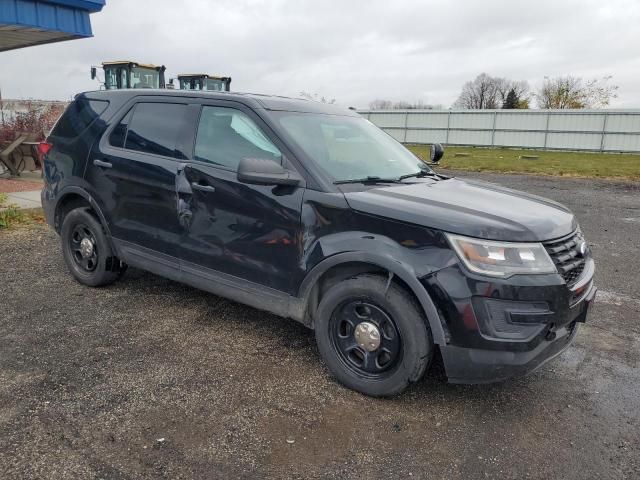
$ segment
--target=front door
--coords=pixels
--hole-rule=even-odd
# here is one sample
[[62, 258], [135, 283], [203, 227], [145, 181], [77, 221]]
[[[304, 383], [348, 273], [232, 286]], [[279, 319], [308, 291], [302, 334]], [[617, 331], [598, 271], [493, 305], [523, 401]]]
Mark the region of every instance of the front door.
[[184, 197], [192, 212], [182, 241], [181, 260], [183, 270], [192, 274], [221, 274], [250, 281], [255, 284], [290, 293], [295, 291], [291, 272], [296, 270], [301, 254], [300, 213], [304, 188], [251, 185], [240, 183], [237, 179], [237, 167], [242, 158], [267, 158], [283, 162], [282, 146], [267, 135], [260, 119], [243, 106], [230, 107], [226, 106], [203, 105], [196, 135], [193, 159], [183, 168], [184, 183], [192, 192]]

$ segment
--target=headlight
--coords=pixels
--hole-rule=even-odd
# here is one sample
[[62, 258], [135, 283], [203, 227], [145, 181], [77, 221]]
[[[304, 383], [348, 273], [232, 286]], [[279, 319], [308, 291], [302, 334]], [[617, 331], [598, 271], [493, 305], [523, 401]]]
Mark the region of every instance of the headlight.
[[499, 277], [505, 277], [516, 274], [541, 274], [556, 273], [557, 269], [543, 246], [538, 243], [518, 243], [490, 241], [447, 234], [448, 239], [459, 257], [468, 269], [477, 273]]

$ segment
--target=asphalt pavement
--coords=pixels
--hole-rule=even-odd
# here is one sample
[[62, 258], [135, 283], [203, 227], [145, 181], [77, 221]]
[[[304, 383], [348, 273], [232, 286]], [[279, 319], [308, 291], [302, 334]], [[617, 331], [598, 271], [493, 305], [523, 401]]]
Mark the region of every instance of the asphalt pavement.
[[65, 269], [57, 236], [45, 226], [31, 226], [0, 233], [0, 478], [108, 478], [373, 478], [638, 479], [640, 470], [640, 184], [543, 177], [486, 174], [472, 176], [558, 200], [574, 210], [595, 255], [600, 292], [587, 324], [582, 327], [572, 348], [531, 376], [499, 384], [479, 386], [448, 385], [436, 366], [419, 384], [394, 399], [373, 399], [345, 389], [330, 377], [320, 360], [312, 333], [303, 326], [134, 269], [119, 282], [103, 289], [89, 289], [76, 283]]

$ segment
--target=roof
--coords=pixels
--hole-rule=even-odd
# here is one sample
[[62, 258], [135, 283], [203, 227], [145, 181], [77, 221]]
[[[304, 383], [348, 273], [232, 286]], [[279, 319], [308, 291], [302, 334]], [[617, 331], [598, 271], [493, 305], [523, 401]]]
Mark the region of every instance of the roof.
[[92, 13], [101, 11], [105, 4], [105, 0], [43, 0], [48, 3], [61, 5], [79, 9], [88, 11], [88, 12]]
[[281, 96], [236, 92], [206, 91], [162, 89], [124, 89], [120, 90], [103, 90], [81, 93], [95, 99], [106, 98], [117, 98], [121, 101], [126, 101], [133, 97], [150, 96], [159, 97], [157, 96], [204, 98], [227, 100], [234, 100], [252, 107], [276, 111], [287, 111], [307, 113], [316, 113], [351, 116], [360, 116], [356, 112], [344, 107], [303, 99], [299, 99]]
[[89, 17], [90, 13], [98, 12], [105, 6], [105, 0], [1, 0], [0, 5], [0, 52], [25, 47], [73, 39], [91, 37], [92, 31]]
[[139, 67], [153, 69], [165, 69], [164, 65], [160, 66], [159, 66], [152, 64], [146, 64], [133, 61], [125, 60], [121, 60], [119, 61], [112, 61], [102, 62], [102, 65], [105, 66], [110, 65], [133, 64]]
[[177, 74], [178, 78], [183, 77], [203, 77], [211, 79], [220, 80], [225, 80], [231, 78], [227, 76], [221, 76], [211, 75], [203, 73], [183, 73], [181, 74]]

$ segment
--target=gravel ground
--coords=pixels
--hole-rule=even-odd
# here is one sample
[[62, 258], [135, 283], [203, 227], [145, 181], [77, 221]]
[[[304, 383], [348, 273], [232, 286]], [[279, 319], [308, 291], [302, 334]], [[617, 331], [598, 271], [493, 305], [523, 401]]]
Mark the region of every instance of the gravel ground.
[[534, 375], [493, 386], [456, 386], [447, 384], [435, 368], [424, 380], [399, 397], [385, 400], [368, 398], [341, 387], [329, 377], [318, 356], [312, 333], [302, 326], [140, 271], [130, 271], [120, 282], [101, 290], [79, 286], [65, 270], [57, 236], [44, 226], [27, 227], [0, 234], [0, 478], [375, 478], [565, 478], [570, 479], [640, 478], [640, 290], [635, 278], [640, 268], [640, 184], [498, 175], [473, 176], [560, 200], [575, 210], [596, 257], [600, 293], [588, 323], [582, 328], [573, 347]]

